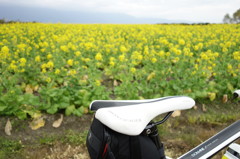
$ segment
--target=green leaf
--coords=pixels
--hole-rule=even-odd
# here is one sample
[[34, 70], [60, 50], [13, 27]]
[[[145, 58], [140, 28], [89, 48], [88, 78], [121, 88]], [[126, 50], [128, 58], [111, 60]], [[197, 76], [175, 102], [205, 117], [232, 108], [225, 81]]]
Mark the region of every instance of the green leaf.
[[79, 117], [81, 117], [82, 116], [84, 112], [84, 108], [82, 107], [81, 107], [77, 109], [72, 113], [75, 115]]
[[24, 96], [18, 96], [17, 99], [18, 102], [21, 103], [24, 101]]
[[58, 107], [61, 109], [66, 109], [69, 105], [69, 103], [66, 103], [62, 102], [58, 104]]
[[68, 116], [72, 114], [75, 110], [75, 105], [71, 105], [67, 107], [65, 111], [65, 115]]
[[227, 87], [229, 91], [230, 90], [232, 93], [234, 90], [234, 88], [232, 84], [231, 83], [227, 83]]
[[57, 106], [61, 109], [64, 109], [68, 107], [70, 104], [70, 98], [68, 97], [61, 97], [60, 101], [58, 101], [59, 105], [58, 103], [59, 106]]
[[52, 105], [48, 110], [47, 108], [47, 113], [51, 114], [55, 114], [58, 110], [58, 105], [54, 104], [56, 105]]
[[0, 112], [5, 110], [7, 107], [8, 106], [0, 106]]
[[63, 78], [57, 78], [57, 80], [59, 83], [63, 83], [64, 82]]
[[19, 112], [14, 113], [18, 118], [22, 120], [27, 118], [27, 113], [22, 111], [17, 111]]
[[196, 98], [204, 98], [208, 96], [208, 93], [207, 92], [203, 90], [204, 91], [196, 91], [195, 94]]
[[74, 104], [79, 105], [83, 104], [82, 103], [82, 101], [81, 100], [78, 100], [74, 101]]
[[174, 90], [178, 91], [180, 89], [176, 84], [172, 84], [174, 85], [172, 86]]
[[91, 102], [92, 101], [85, 100], [82, 102], [84, 107], [89, 107], [89, 106]]

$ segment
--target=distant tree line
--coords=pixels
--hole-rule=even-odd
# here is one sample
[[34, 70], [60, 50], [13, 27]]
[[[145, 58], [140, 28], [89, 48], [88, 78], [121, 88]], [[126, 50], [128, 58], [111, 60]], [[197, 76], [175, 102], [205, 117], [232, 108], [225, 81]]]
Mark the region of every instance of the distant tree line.
[[11, 21], [6, 20], [3, 18], [4, 19], [0, 19], [0, 24], [11, 23], [36, 23], [36, 21], [28, 22], [26, 22], [18, 20], [9, 20]]
[[226, 24], [235, 23], [240, 23], [240, 9], [237, 10], [237, 11], [233, 13], [232, 18], [228, 13], [224, 16], [223, 20], [223, 23], [228, 23]]

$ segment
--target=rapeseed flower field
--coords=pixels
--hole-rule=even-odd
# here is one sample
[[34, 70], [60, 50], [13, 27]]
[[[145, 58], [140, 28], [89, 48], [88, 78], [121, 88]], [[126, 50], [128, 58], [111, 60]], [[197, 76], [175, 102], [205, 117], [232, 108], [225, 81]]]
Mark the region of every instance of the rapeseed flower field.
[[101, 24], [88, 25], [78, 24], [52, 24], [30, 23], [18, 23], [14, 24], [0, 24], [0, 115], [14, 115], [22, 119], [29, 115], [33, 117], [43, 111], [52, 114], [62, 110], [68, 115], [73, 114], [79, 116], [89, 111], [88, 107], [91, 101], [97, 99], [143, 99], [174, 95], [186, 95], [198, 99], [216, 100], [225, 94], [229, 94], [240, 85], [240, 24], [227, 25], [221, 24], [203, 26], [199, 25], [123, 25]]

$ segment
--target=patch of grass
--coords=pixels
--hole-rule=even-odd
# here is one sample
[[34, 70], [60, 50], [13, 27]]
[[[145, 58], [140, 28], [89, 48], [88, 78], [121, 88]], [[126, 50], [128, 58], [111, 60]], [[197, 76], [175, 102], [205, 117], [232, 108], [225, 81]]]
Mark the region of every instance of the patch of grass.
[[201, 110], [203, 106], [201, 105], [200, 104], [198, 110], [192, 110], [187, 113], [187, 119], [190, 124], [199, 124], [216, 125], [220, 125], [235, 121], [240, 119], [240, 115], [238, 111], [235, 111], [239, 109], [239, 105], [236, 103], [226, 103], [214, 102], [216, 103], [206, 105], [204, 106], [206, 109], [205, 111], [201, 111]]
[[71, 130], [70, 130], [68, 131], [67, 131], [64, 138], [62, 138], [62, 141], [66, 143], [73, 144], [85, 144], [87, 135], [87, 133], [89, 132], [85, 131], [81, 133], [75, 132]]
[[53, 145], [54, 143], [54, 142], [58, 141], [59, 137], [58, 136], [54, 136], [53, 135], [49, 136], [42, 137], [39, 139], [39, 143], [42, 145]]
[[16, 128], [14, 130], [15, 132], [19, 132], [27, 128], [28, 127], [28, 123], [23, 121], [24, 120], [21, 120], [14, 118], [15, 119], [11, 120], [12, 127]]
[[69, 144], [78, 145], [85, 144], [87, 135], [87, 131], [81, 133], [73, 131], [74, 130], [69, 130], [65, 132], [64, 135], [54, 136], [53, 135], [41, 137], [39, 140], [39, 143], [42, 145], [53, 145], [55, 143], [65, 143], [63, 144], [67, 143]]
[[21, 141], [17, 141], [4, 138], [0, 137], [0, 157], [1, 159], [8, 158], [14, 158], [14, 156], [19, 155], [21, 151], [24, 146], [22, 145]]
[[193, 147], [199, 144], [198, 136], [196, 134], [192, 133], [190, 134], [181, 134], [179, 137], [184, 143], [191, 147]]
[[223, 114], [215, 113], [208, 113], [204, 114], [195, 116], [188, 116], [188, 120], [190, 124], [199, 124], [216, 125], [221, 125], [225, 123], [227, 123], [231, 121], [236, 121], [238, 116], [238, 114], [229, 114], [221, 113]]

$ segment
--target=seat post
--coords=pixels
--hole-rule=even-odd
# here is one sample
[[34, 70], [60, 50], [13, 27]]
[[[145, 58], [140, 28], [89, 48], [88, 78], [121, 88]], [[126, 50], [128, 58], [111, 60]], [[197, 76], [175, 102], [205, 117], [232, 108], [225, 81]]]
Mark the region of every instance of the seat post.
[[150, 122], [146, 127], [143, 132], [143, 134], [148, 136], [153, 142], [156, 146], [158, 151], [159, 151], [161, 158], [159, 159], [166, 159], [164, 151], [164, 147], [163, 144], [160, 139], [158, 131], [157, 125], [164, 123], [171, 115], [174, 112], [169, 112], [162, 120], [155, 123], [156, 122]]
[[158, 130], [156, 125], [155, 125], [149, 130], [148, 128], [147, 133], [150, 133], [148, 135], [155, 144], [157, 148], [158, 149], [162, 148], [163, 143], [162, 145], [159, 135]]
[[156, 146], [158, 151], [159, 151], [159, 153], [161, 157], [160, 159], [166, 159], [164, 151], [164, 148], [162, 143], [160, 139], [157, 127], [157, 125], [153, 125], [151, 128], [147, 129], [145, 129], [145, 133], [144, 134], [150, 137], [150, 138]]

